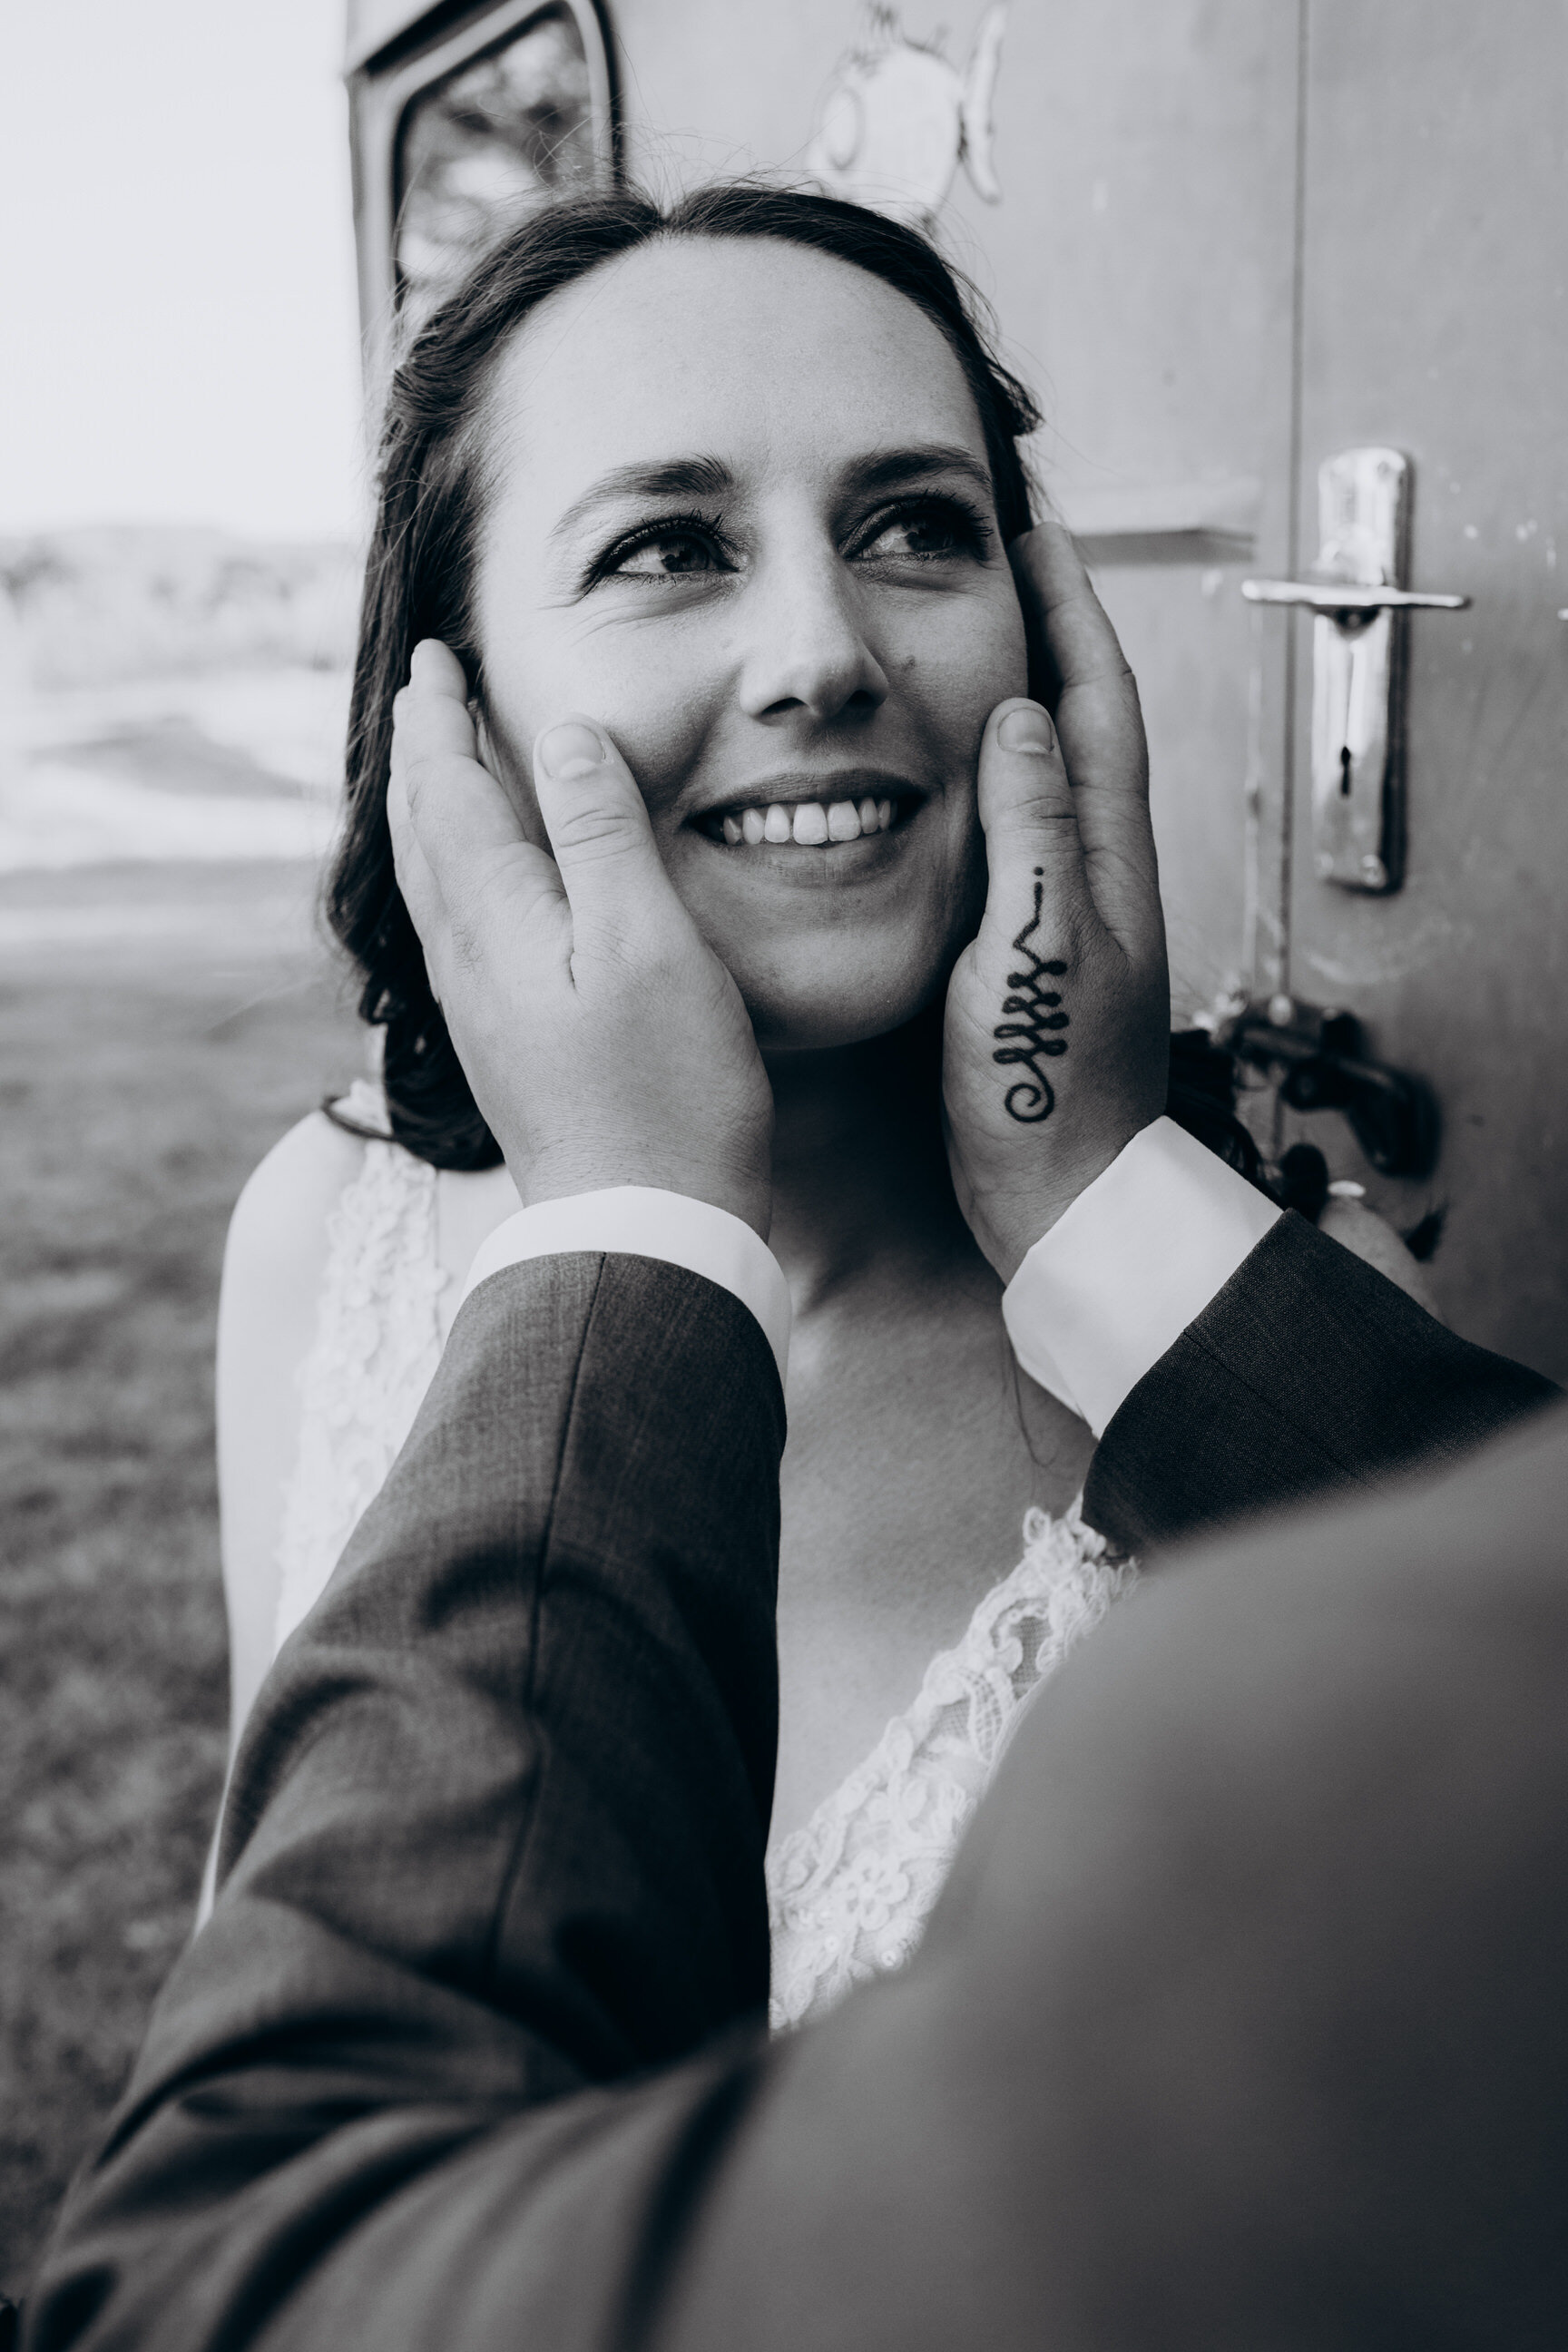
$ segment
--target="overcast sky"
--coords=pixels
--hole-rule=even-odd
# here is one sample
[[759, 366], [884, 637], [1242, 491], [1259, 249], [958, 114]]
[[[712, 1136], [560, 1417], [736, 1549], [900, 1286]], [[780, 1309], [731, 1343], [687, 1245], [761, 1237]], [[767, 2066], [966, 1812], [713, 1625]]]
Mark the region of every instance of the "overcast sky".
[[341, 0], [31, 0], [8, 12], [0, 109], [0, 532], [100, 520], [206, 521], [276, 537], [354, 531], [363, 494], [346, 106], [340, 73], [342, 26]]

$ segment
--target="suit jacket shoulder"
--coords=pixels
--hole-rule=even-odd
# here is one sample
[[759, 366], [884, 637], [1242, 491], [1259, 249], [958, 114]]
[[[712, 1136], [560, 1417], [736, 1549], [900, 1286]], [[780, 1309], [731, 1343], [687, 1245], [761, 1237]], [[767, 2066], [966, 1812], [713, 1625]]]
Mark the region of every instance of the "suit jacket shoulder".
[[1121, 1547], [1142, 1549], [1228, 1519], [1458, 1455], [1560, 1393], [1540, 1374], [1458, 1339], [1371, 1266], [1289, 1212], [1260, 1242], [1215, 1297], [1129, 1395], [1105, 1432], [1086, 1486], [1085, 1517]]

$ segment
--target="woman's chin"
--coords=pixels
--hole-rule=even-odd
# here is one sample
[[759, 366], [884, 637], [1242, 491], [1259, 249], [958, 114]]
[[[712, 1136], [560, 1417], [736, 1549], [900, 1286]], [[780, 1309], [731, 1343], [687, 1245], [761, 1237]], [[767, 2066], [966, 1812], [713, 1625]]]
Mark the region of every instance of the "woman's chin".
[[846, 974], [785, 993], [774, 985], [753, 990], [740, 972], [736, 976], [751, 1016], [759, 1048], [766, 1055], [832, 1051], [860, 1045], [901, 1029], [930, 1003], [944, 984], [945, 972], [937, 969], [911, 978], [904, 987], [889, 990], [862, 975]]

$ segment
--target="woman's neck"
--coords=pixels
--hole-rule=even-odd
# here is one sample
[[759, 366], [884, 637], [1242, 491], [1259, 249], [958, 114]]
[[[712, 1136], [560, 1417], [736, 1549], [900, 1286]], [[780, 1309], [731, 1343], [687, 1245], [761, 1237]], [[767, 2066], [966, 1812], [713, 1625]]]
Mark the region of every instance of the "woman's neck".
[[772, 1244], [789, 1281], [798, 1315], [810, 1315], [880, 1274], [908, 1274], [910, 1260], [949, 1262], [973, 1250], [952, 1191], [934, 1089], [934, 1074], [906, 1035], [830, 1051], [767, 1055], [775, 1104]]

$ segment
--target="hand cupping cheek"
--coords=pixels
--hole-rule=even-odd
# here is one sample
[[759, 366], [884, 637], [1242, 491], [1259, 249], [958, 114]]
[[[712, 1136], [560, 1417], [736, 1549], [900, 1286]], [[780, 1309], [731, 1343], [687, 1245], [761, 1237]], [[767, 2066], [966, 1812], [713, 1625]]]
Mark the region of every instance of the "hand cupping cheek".
[[1027, 534], [1010, 550], [1022, 604], [1061, 684], [1057, 717], [1022, 698], [996, 707], [982, 737], [977, 794], [990, 880], [980, 933], [959, 959], [949, 989], [944, 1033], [943, 1096], [950, 1164], [960, 1205], [991, 1265], [1008, 1281], [1029, 1249], [1164, 1105], [1170, 1004], [1147, 796], [1147, 761], [1135, 685], [1067, 533], [1048, 527]]
[[409, 688], [398, 698], [387, 805], [400, 880], [462, 1068], [525, 1203], [631, 1184], [686, 1194], [728, 1210], [765, 1237], [771, 1214], [772, 1095], [735, 983], [701, 939], [664, 872], [637, 783], [606, 731], [590, 716], [572, 713], [542, 731], [533, 747], [536, 795], [552, 849], [530, 841], [509, 795], [483, 765], [462, 669], [445, 646], [420, 646]]

